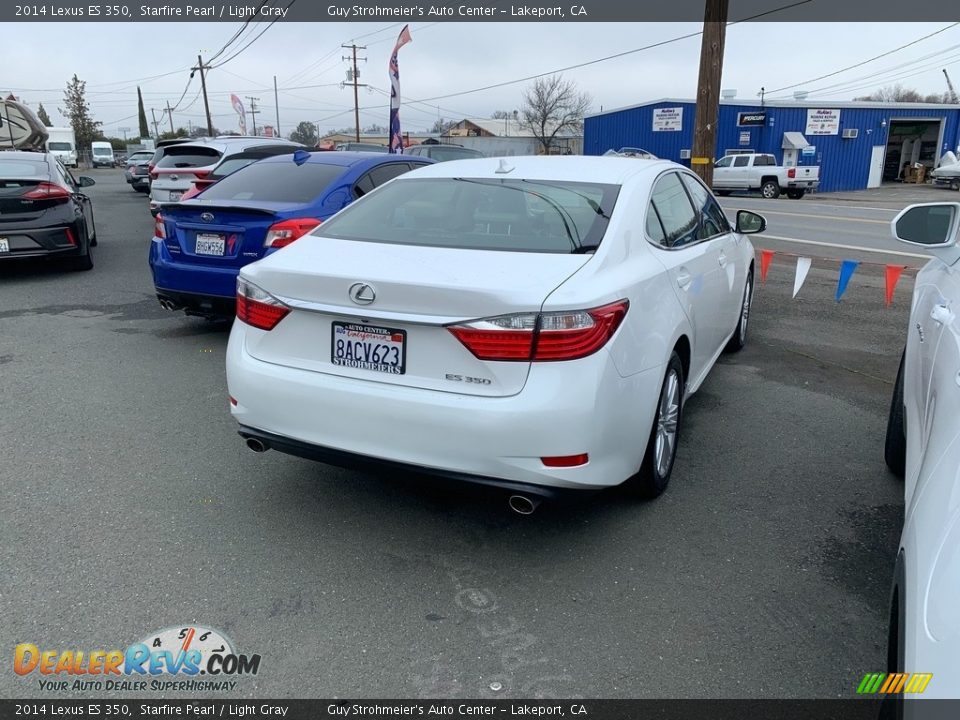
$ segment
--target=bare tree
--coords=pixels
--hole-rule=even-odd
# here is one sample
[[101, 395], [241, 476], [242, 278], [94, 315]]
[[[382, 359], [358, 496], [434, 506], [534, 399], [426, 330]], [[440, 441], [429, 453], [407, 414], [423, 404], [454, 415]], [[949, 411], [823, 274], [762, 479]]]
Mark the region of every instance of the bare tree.
[[854, 98], [854, 100], [863, 101], [906, 102], [936, 104], [946, 104], [950, 102], [949, 93], [936, 93], [924, 95], [914, 89], [903, 87], [900, 83], [881, 88], [868, 95]]
[[583, 117], [593, 102], [589, 94], [578, 90], [574, 82], [565, 80], [558, 75], [536, 79], [533, 84], [524, 91], [523, 98], [524, 103], [518, 119], [520, 126], [530, 130], [540, 143], [545, 154], [549, 154], [555, 137], [559, 134], [580, 132], [583, 126]]

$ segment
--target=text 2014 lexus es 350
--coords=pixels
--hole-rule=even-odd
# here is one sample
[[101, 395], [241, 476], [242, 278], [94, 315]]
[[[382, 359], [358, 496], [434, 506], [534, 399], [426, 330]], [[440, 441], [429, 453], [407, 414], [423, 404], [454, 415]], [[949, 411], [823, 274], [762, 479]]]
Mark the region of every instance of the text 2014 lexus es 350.
[[228, 342], [227, 371], [231, 411], [252, 450], [273, 449], [338, 465], [405, 467], [424, 473], [498, 486], [530, 499], [554, 494], [557, 489], [599, 489], [627, 482], [644, 496], [659, 496], [670, 480], [686, 399], [700, 386], [722, 350], [744, 346], [753, 292], [754, 249], [744, 234], [765, 229], [763, 217], [741, 210], [733, 229], [704, 183], [686, 169], [672, 162], [615, 157], [514, 157], [453, 161], [414, 170], [377, 188], [282, 250], [241, 270], [237, 291], [237, 317]]

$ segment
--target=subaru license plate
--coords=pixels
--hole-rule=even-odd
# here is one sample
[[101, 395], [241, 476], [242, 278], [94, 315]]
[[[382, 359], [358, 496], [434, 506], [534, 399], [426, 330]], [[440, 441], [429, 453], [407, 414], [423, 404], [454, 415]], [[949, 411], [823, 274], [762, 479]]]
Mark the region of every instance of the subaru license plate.
[[181, 199], [183, 192], [181, 191], [169, 191], [169, 201], [174, 202], [178, 201]]
[[331, 363], [337, 366], [401, 375], [405, 373], [406, 331], [380, 327], [339, 322], [333, 322], [332, 329]]
[[212, 234], [200, 233], [197, 236], [195, 253], [198, 255], [223, 256], [225, 253], [225, 240], [223, 236], [218, 234]]

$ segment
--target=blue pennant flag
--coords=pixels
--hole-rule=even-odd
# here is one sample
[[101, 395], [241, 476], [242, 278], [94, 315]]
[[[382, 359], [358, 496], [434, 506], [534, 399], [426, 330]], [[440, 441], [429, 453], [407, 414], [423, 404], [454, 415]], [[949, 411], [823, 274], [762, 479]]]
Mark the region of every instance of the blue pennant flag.
[[850, 279], [861, 262], [853, 260], [843, 260], [840, 270], [840, 274], [836, 294], [836, 301], [839, 302], [847, 287]]

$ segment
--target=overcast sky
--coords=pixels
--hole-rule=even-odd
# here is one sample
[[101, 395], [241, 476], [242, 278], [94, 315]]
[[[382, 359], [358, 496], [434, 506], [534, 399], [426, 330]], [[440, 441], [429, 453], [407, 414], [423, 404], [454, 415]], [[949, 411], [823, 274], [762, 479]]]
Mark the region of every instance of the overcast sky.
[[[0, 45], [0, 93], [13, 92], [34, 108], [42, 102], [55, 123], [64, 124], [56, 108], [62, 106], [62, 88], [74, 73], [86, 82], [92, 113], [108, 135], [137, 134], [136, 86], [141, 85], [149, 121], [153, 107], [159, 120], [166, 102], [179, 102], [198, 52], [206, 58], [220, 49], [241, 25], [237, 23], [92, 23], [6, 25]], [[593, 60], [701, 30], [701, 23], [415, 23], [411, 25], [413, 41], [399, 52], [404, 105], [400, 116], [404, 131], [428, 129], [437, 118], [488, 117], [493, 111], [521, 108], [523, 83], [467, 94], [453, 94]], [[944, 66], [960, 84], [960, 27], [954, 27], [910, 47], [836, 76], [813, 82], [807, 81], [884, 53], [947, 26], [943, 23], [744, 23], [728, 27], [722, 87], [738, 90], [738, 100], [755, 100], [762, 86], [768, 91], [799, 84], [828, 107], [831, 100], [848, 100], [896, 81], [925, 93], [945, 91]], [[223, 131], [238, 128], [229, 100], [230, 93], [259, 97], [265, 114], [257, 116], [257, 124], [276, 124], [272, 76], [278, 77], [280, 127], [285, 135], [301, 120], [319, 123], [322, 130], [353, 126], [353, 89], [340, 89], [347, 68], [340, 45], [356, 39], [368, 61], [360, 63], [361, 81], [381, 91], [360, 89], [361, 125], [388, 125], [389, 81], [386, 64], [401, 23], [277, 23], [238, 56], [207, 75], [213, 124]], [[700, 38], [695, 37], [563, 73], [592, 97], [594, 110], [615, 108], [663, 97], [693, 98], [696, 87]], [[174, 126], [205, 124], [197, 76], [174, 114]], [[253, 23], [232, 48], [239, 49], [266, 26]], [[411, 101], [449, 95], [453, 96], [416, 105]], [[772, 95], [792, 96], [793, 88]], [[160, 131], [170, 127], [164, 116]]]

